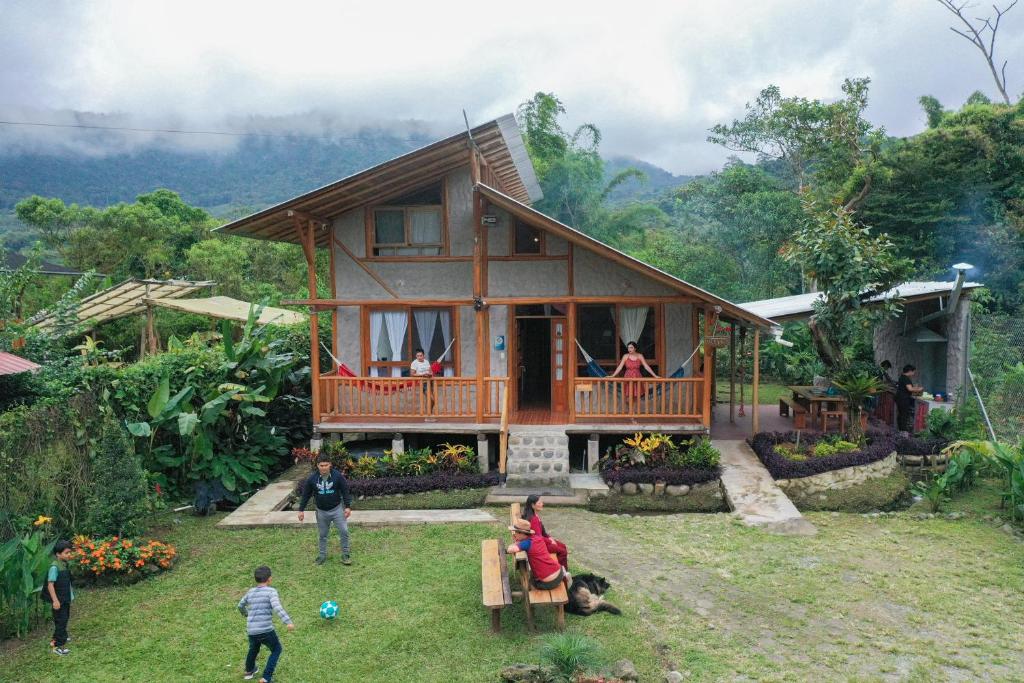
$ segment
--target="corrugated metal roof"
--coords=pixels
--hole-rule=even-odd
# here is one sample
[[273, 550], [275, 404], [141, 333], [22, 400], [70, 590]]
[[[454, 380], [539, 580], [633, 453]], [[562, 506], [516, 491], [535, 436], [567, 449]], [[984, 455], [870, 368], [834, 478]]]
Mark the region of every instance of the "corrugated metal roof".
[[9, 375], [18, 374], [24, 372], [36, 372], [41, 366], [37, 364], [10, 353], [0, 351], [0, 375]]
[[[762, 317], [781, 322], [809, 317], [814, 311], [813, 306], [814, 302], [823, 298], [824, 294], [819, 292], [754, 301], [740, 304], [745, 309]], [[932, 282], [921, 281], [904, 283], [870, 299], [869, 302], [877, 302], [894, 298], [900, 298], [911, 301], [935, 298], [949, 294], [955, 286], [955, 282]], [[962, 286], [964, 290], [982, 287], [981, 283], [967, 282]]]

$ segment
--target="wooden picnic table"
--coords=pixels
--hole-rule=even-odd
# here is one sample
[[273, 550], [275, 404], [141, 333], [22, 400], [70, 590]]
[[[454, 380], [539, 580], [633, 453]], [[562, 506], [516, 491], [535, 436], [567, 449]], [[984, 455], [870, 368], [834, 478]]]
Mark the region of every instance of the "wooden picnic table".
[[812, 425], [818, 424], [818, 418], [823, 409], [828, 410], [832, 409], [830, 404], [835, 404], [835, 410], [845, 409], [847, 402], [845, 396], [840, 394], [830, 395], [826, 393], [813, 391], [816, 387], [808, 386], [787, 386], [793, 392], [793, 398], [806, 406], [810, 415]]

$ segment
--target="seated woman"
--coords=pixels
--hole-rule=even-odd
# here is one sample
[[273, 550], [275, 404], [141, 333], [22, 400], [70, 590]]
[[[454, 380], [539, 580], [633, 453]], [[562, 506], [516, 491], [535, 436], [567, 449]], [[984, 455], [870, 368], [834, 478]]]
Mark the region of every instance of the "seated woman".
[[521, 514], [523, 519], [529, 521], [534, 534], [534, 539], [543, 538], [547, 544], [549, 551], [557, 556], [559, 564], [568, 572], [567, 557], [567, 549], [566, 545], [548, 534], [538, 514], [545, 507], [540, 496], [536, 494], [531, 494], [527, 498]]
[[[618, 366], [610, 376], [615, 378], [625, 366], [624, 378], [642, 378], [640, 368], [644, 367], [653, 378], [658, 376], [647, 363], [643, 355], [637, 351], [637, 343], [632, 341], [626, 344], [627, 353], [623, 355]], [[638, 397], [641, 395], [641, 387], [639, 382], [630, 382], [625, 389], [625, 395], [629, 396]]]
[[557, 587], [559, 583], [565, 581], [567, 588], [571, 582], [571, 576], [551, 556], [546, 543], [541, 539], [533, 539], [533, 531], [528, 520], [518, 518], [508, 529], [513, 532], [513, 538], [515, 542], [506, 548], [507, 553], [514, 554], [520, 551], [526, 552], [534, 586], [540, 589], [549, 590]]

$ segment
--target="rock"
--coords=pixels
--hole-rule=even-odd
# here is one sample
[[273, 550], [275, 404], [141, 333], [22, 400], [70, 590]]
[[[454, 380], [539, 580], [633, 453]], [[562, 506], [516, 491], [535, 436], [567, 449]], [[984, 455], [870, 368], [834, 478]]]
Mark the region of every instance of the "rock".
[[622, 484], [621, 491], [623, 495], [635, 495], [637, 492], [637, 484], [633, 482], [629, 482]]
[[612, 668], [611, 672], [613, 676], [622, 680], [636, 682], [640, 680], [639, 675], [633, 663], [627, 659], [616, 661]]
[[1001, 525], [1000, 530], [1008, 534], [1013, 534], [1015, 530], [1009, 523]]
[[668, 485], [665, 489], [666, 495], [673, 496], [683, 496], [687, 495], [690, 491], [691, 486], [685, 485]]
[[665, 683], [681, 683], [685, 679], [684, 675], [677, 671], [671, 671], [666, 674], [665, 679]]
[[543, 667], [537, 665], [517, 663], [504, 668], [500, 673], [501, 681], [508, 683], [543, 683], [548, 680], [547, 674]]
[[640, 492], [646, 495], [652, 495], [654, 491], [654, 485], [649, 483], [641, 483], [637, 485]]
[[945, 515], [946, 519], [951, 520], [956, 520], [960, 519], [965, 515], [961, 512], [952, 512]]
[[622, 485], [619, 481], [614, 484], [614, 489], [616, 493], [621, 493], [622, 491]]
[[1002, 526], [1004, 523], [1001, 517], [997, 516], [991, 519], [994, 526]]
[[654, 496], [660, 496], [665, 494], [666, 489], [666, 485], [664, 481], [659, 481], [654, 484], [653, 491]]

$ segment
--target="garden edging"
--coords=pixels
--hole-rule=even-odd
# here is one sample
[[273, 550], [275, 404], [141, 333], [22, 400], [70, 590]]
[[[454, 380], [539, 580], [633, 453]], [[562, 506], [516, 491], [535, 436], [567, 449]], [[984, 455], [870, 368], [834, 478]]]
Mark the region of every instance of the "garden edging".
[[858, 465], [829, 471], [805, 477], [789, 479], [777, 479], [776, 484], [789, 496], [801, 497], [854, 487], [871, 480], [887, 477], [900, 470], [896, 452], [894, 451], [884, 458], [864, 465]]

